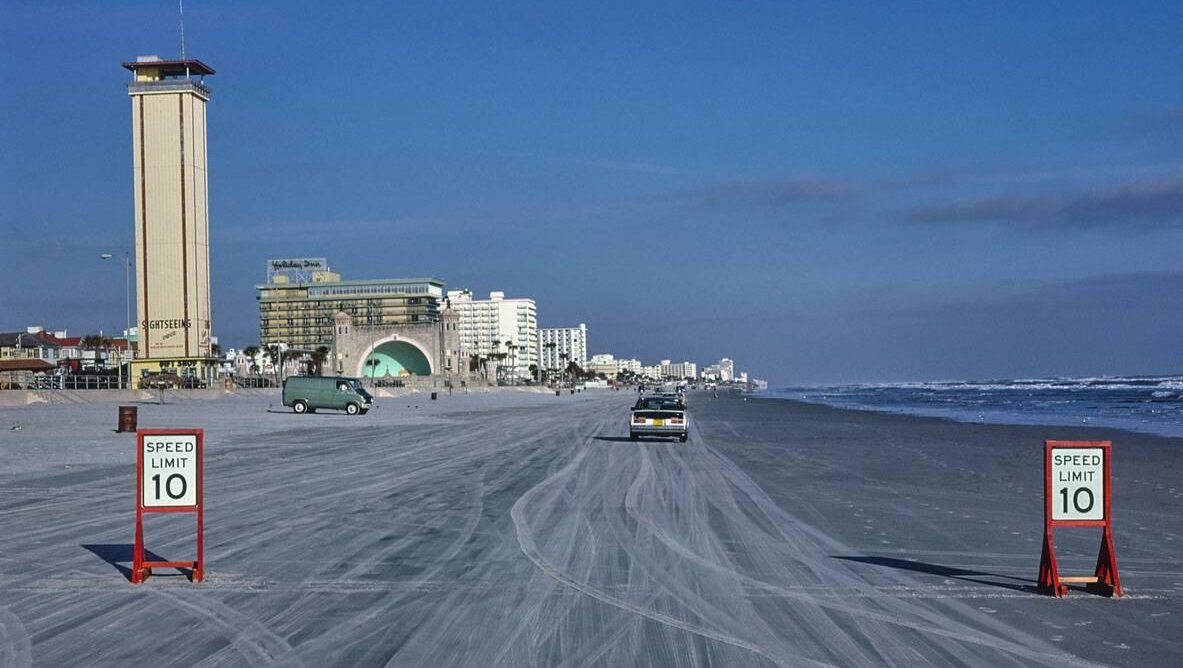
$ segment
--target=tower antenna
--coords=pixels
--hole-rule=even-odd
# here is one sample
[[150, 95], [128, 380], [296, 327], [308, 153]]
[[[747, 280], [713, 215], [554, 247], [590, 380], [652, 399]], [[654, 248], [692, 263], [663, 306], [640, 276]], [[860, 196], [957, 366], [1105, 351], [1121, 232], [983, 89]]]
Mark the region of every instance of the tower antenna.
[[179, 8], [180, 41], [181, 51], [181, 59], [185, 61], [186, 57], [183, 14], [183, 0], [178, 0]]

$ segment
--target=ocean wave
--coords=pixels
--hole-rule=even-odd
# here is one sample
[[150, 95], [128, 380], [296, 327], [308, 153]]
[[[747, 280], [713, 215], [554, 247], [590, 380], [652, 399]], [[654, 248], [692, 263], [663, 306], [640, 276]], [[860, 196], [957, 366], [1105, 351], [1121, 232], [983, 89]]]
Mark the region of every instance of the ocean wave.
[[787, 390], [807, 390], [836, 392], [913, 390], [939, 392], [977, 391], [982, 392], [1038, 391], [1135, 390], [1153, 389], [1158, 390], [1183, 390], [1183, 376], [1172, 375], [1168, 376], [1128, 376], [1065, 378], [1035, 378], [1008, 380], [999, 379], [979, 380], [910, 381], [875, 383], [861, 383], [827, 386], [816, 386], [783, 388]]
[[1106, 425], [1171, 435], [1183, 435], [1183, 375], [1126, 375], [1082, 378], [1030, 378], [1014, 380], [951, 380], [916, 382], [871, 383], [774, 389], [773, 395], [841, 407], [930, 415], [963, 419], [1026, 423]]

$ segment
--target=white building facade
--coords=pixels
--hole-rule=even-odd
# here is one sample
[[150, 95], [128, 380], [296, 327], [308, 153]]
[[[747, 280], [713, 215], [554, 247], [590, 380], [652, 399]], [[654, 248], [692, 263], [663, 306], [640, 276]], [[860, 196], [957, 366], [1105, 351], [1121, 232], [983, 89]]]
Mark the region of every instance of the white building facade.
[[705, 368], [702, 375], [704, 380], [711, 380], [719, 382], [732, 382], [735, 378], [734, 363], [732, 359], [723, 358], [716, 364], [711, 365]]
[[664, 379], [688, 380], [695, 381], [698, 376], [696, 363], [687, 361], [675, 363], [668, 360], [662, 360], [661, 365], [661, 373]]
[[497, 359], [504, 355], [500, 365], [510, 370], [511, 377], [521, 381], [531, 378], [530, 365], [541, 367], [538, 350], [539, 334], [535, 301], [528, 298], [506, 298], [504, 292], [494, 291], [487, 300], [474, 299], [471, 290], [448, 290], [445, 307], [458, 314], [461, 353], [463, 357], [478, 355], [485, 359]]
[[573, 362], [586, 369], [588, 365], [587, 342], [587, 324], [581, 323], [577, 327], [561, 328], [543, 328], [538, 330], [538, 341], [537, 348], [540, 360], [539, 367], [544, 371], [561, 371]]

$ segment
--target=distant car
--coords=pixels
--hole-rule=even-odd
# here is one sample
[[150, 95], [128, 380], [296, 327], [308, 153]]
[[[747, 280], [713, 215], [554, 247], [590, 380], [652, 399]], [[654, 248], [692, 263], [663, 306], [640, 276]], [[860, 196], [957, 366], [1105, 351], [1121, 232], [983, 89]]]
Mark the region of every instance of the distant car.
[[320, 408], [342, 410], [351, 415], [364, 415], [373, 405], [373, 398], [364, 388], [359, 379], [344, 377], [292, 376], [283, 380], [282, 402], [284, 406], [291, 407], [295, 413], [301, 414], [314, 412]]
[[143, 376], [140, 380], [139, 387], [142, 389], [176, 389], [181, 387], [181, 379], [178, 375], [171, 373], [154, 373]]
[[169, 372], [159, 372], [143, 376], [140, 381], [140, 389], [205, 389], [207, 386], [204, 380], [195, 376], [182, 376]]
[[684, 394], [679, 392], [660, 392], [651, 396], [658, 398], [663, 398], [678, 403], [681, 409], [686, 409], [687, 407], [686, 399]]
[[181, 376], [179, 387], [186, 389], [205, 389], [207, 386], [203, 380], [194, 376]]
[[674, 397], [657, 395], [640, 398], [631, 410], [629, 425], [630, 439], [636, 441], [642, 436], [676, 437], [682, 442], [687, 442], [689, 420], [683, 404]]

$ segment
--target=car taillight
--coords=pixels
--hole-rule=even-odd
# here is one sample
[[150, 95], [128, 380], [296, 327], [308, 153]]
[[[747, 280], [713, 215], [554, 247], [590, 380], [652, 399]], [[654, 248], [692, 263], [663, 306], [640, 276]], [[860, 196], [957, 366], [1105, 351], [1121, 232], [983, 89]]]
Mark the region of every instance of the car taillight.
[[632, 420], [634, 424], [644, 424], [646, 421], [644, 417], [636, 416], [634, 416]]
[[683, 424], [684, 420], [681, 418], [673, 418], [669, 421], [673, 424], [678, 425]]

